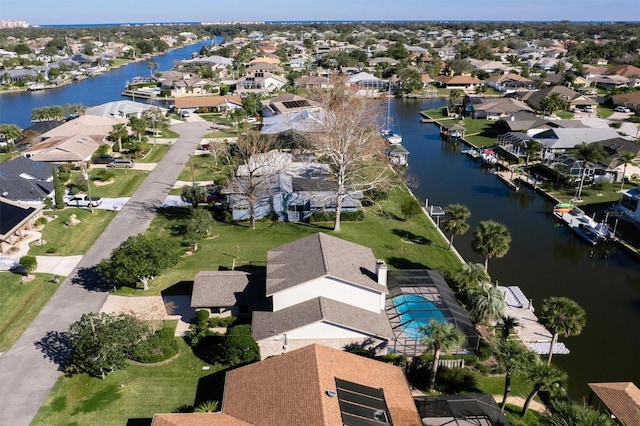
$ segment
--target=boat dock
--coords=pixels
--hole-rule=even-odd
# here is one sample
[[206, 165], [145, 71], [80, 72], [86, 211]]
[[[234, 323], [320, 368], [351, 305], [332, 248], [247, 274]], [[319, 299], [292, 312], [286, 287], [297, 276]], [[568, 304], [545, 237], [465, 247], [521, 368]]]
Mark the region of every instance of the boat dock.
[[[538, 319], [534, 312], [533, 302], [526, 296], [518, 286], [497, 286], [505, 295], [506, 308], [505, 306], [504, 316], [509, 316], [514, 318], [518, 321], [519, 325], [515, 330], [516, 335], [525, 345], [538, 354], [543, 355], [548, 353], [553, 334], [540, 324]], [[569, 354], [569, 349], [561, 342], [555, 342], [553, 349], [553, 354]]]
[[568, 212], [558, 211], [554, 211], [554, 216], [560, 220], [586, 242], [593, 245], [600, 243], [615, 241], [615, 233], [604, 223], [599, 223], [593, 218], [585, 214], [581, 209], [575, 207]]

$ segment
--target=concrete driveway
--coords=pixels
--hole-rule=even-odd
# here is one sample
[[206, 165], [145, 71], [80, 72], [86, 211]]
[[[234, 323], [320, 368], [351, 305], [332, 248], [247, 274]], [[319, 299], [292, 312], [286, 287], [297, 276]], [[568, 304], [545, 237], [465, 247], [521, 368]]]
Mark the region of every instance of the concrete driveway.
[[36, 256], [37, 266], [35, 272], [48, 273], [65, 277], [71, 274], [82, 258], [81, 254], [76, 256]]
[[107, 299], [108, 294], [96, 276], [93, 268], [115, 248], [130, 236], [144, 232], [155, 215], [158, 206], [163, 203], [181, 171], [196, 148], [203, 135], [210, 131], [208, 122], [175, 124], [172, 129], [181, 135], [162, 160], [149, 174], [133, 196], [127, 202], [84, 256], [14, 345], [0, 357], [0, 425], [28, 426], [51, 390], [68, 358], [68, 344], [61, 336], [83, 313], [99, 311]]

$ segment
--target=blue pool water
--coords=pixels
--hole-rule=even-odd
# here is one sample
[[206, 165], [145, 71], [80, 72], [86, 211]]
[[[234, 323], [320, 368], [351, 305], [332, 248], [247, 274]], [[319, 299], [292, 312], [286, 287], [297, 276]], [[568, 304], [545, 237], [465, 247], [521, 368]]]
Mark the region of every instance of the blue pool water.
[[422, 338], [423, 334], [420, 330], [420, 327], [425, 326], [432, 320], [441, 321], [446, 321], [445, 317], [435, 305], [431, 302], [418, 295], [401, 295], [393, 298], [393, 303], [401, 319], [401, 328], [409, 338], [418, 341]]

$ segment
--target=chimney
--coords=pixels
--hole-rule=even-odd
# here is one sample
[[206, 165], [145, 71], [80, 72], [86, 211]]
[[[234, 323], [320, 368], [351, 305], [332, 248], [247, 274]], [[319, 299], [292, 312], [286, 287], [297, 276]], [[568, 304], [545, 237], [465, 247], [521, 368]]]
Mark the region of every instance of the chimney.
[[376, 275], [378, 284], [380, 284], [386, 286], [387, 284], [387, 267], [384, 261], [384, 260], [380, 259], [376, 260]]

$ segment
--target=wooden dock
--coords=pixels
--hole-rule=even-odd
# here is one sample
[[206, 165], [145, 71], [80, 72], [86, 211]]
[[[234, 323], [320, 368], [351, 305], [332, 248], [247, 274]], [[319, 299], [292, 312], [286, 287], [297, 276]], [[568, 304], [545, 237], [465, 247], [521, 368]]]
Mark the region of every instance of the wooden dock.
[[[506, 308], [505, 306], [504, 316], [510, 316], [516, 319], [519, 324], [515, 331], [518, 338], [528, 347], [535, 352], [541, 355], [548, 354], [553, 335], [543, 326], [539, 322], [538, 318], [534, 313], [533, 301], [529, 300], [518, 286], [497, 286], [505, 295]], [[562, 342], [555, 342], [553, 349], [553, 354], [569, 354], [569, 350]]]

